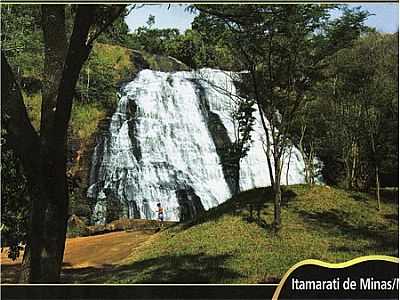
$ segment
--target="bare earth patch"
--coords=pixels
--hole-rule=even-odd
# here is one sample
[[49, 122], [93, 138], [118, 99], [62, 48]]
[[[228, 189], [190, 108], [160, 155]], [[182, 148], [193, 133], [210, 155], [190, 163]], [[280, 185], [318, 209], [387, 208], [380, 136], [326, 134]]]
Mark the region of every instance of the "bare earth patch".
[[[85, 237], [80, 237], [67, 239], [64, 257], [62, 276], [62, 282], [75, 282], [85, 278], [90, 273], [100, 273], [106, 269], [110, 269], [118, 265], [131, 254], [133, 250], [143, 244], [154, 233], [150, 231], [134, 231], [128, 232], [124, 231], [122, 232], [116, 232], [100, 235]], [[7, 257], [7, 249], [3, 249], [1, 256], [1, 283], [16, 283], [22, 258], [22, 252], [19, 259], [13, 261]]]

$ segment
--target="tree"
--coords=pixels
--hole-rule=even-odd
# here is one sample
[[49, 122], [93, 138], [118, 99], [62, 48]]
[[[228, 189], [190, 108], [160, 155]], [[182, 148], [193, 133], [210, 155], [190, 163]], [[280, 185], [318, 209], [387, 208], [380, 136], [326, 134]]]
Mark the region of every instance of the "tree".
[[23, 5], [12, 5], [9, 4], [1, 6], [1, 31], [2, 51], [6, 54], [15, 75], [22, 88], [29, 92], [40, 89], [40, 84], [43, 62], [43, 48], [42, 44], [43, 40], [40, 29], [40, 10], [39, 6]]
[[175, 28], [162, 29], [152, 28], [155, 23], [155, 17], [152, 15], [150, 15], [146, 24], [148, 25], [137, 28], [130, 38], [129, 45], [132, 48], [137, 49], [144, 50], [153, 54], [167, 54], [169, 45], [175, 43], [179, 35], [179, 30]]
[[[266, 151], [270, 176], [274, 194], [274, 229], [279, 230], [281, 223], [281, 183], [283, 157], [290, 143], [288, 137], [296, 115], [306, 103], [306, 93], [320, 76], [324, 59], [350, 43], [353, 36], [357, 36], [363, 26], [359, 25], [368, 15], [363, 11], [346, 12], [340, 21], [328, 22], [330, 6], [318, 5], [230, 5], [211, 6], [195, 5], [199, 10], [208, 15], [209, 21], [213, 24], [222, 22], [231, 33], [233, 38], [230, 45], [235, 52], [237, 58], [247, 72], [243, 74], [242, 80], [246, 93], [255, 99], [265, 133]], [[344, 39], [339, 35], [344, 29], [347, 32]]]
[[2, 199], [1, 208], [2, 206], [1, 220], [1, 231], [2, 247], [9, 246], [8, 257], [14, 259], [19, 258], [21, 248], [20, 241], [25, 242], [28, 228], [27, 219], [29, 211], [29, 196], [27, 189], [26, 179], [19, 161], [15, 156], [14, 152], [11, 150], [7, 142], [7, 133], [2, 127], [1, 147], [2, 153], [1, 162], [2, 188], [1, 193]]
[[[374, 179], [376, 191], [377, 209], [380, 210], [380, 188], [381, 184], [380, 175], [380, 169], [386, 155], [384, 147], [387, 143], [382, 143], [385, 137], [388, 133], [384, 119], [391, 118], [395, 125], [397, 118], [392, 118], [396, 112], [396, 99], [398, 99], [398, 47], [395, 47], [398, 43], [395, 36], [382, 36], [378, 34], [370, 34], [363, 39], [360, 44], [353, 48], [356, 53], [355, 62], [363, 72], [361, 79], [363, 83], [360, 87], [359, 92], [359, 100], [362, 108], [361, 112], [364, 132], [369, 145], [367, 153], [368, 160], [373, 176], [369, 176]], [[398, 134], [398, 126], [392, 128], [392, 132]]]
[[241, 66], [235, 57], [235, 55], [230, 46], [232, 39], [232, 34], [223, 21], [214, 18], [208, 14], [201, 12], [195, 17], [192, 23], [192, 28], [197, 38], [196, 43], [197, 50], [195, 54], [195, 59], [198, 66], [215, 68], [219, 68], [224, 70], [241, 71]]
[[[13, 66], [13, 71], [21, 85], [27, 94], [34, 91], [32, 90], [40, 89], [40, 78], [38, 70], [43, 62], [43, 55], [39, 54], [42, 49], [41, 44], [41, 36], [38, 30], [40, 27], [40, 10], [37, 5], [32, 9], [25, 5], [1, 5], [1, 31], [2, 51], [6, 53]], [[8, 116], [2, 113], [1, 148], [2, 152], [1, 159], [2, 168], [1, 169], [2, 179], [1, 200], [2, 198], [1, 231], [2, 246], [9, 246], [8, 256], [13, 259], [19, 257], [21, 248], [19, 244], [26, 242], [28, 226], [27, 222], [29, 210], [29, 195], [27, 189], [26, 181], [21, 164], [10, 146], [8, 142], [8, 134], [4, 124]], [[20, 62], [24, 64], [23, 68], [16, 62]]]
[[[125, 16], [130, 13], [130, 9], [125, 8], [124, 12], [114, 21], [112, 26], [107, 27], [104, 31], [98, 38], [96, 41], [102, 43], [119, 45], [124, 46], [129, 38], [129, 28], [125, 20]], [[132, 9], [136, 7], [133, 5]], [[107, 14], [107, 11], [104, 12]]]
[[[335, 167], [333, 162], [326, 159], [327, 155], [319, 155], [325, 162], [325, 168], [329, 168], [330, 173], [340, 173], [343, 168], [345, 187], [351, 189], [360, 190], [375, 186], [378, 210], [380, 205], [380, 197], [381, 173], [390, 173], [392, 178], [397, 176], [398, 160], [394, 158], [398, 152], [397, 144], [398, 140], [398, 105], [396, 100], [398, 96], [398, 65], [397, 34], [391, 35], [385, 35], [371, 32], [361, 37], [351, 48], [341, 50], [330, 59], [327, 71], [331, 79], [321, 84], [320, 89], [313, 92], [320, 100], [325, 99], [321, 106], [325, 106], [325, 110], [321, 109], [321, 115], [326, 121], [325, 143], [320, 151], [329, 153], [330, 157], [336, 158], [338, 162]], [[391, 179], [390, 185], [397, 185]]]
[[225, 155], [222, 159], [223, 163], [227, 164], [232, 168], [234, 175], [234, 187], [233, 194], [236, 195], [240, 192], [240, 160], [245, 157], [250, 149], [252, 140], [251, 134], [255, 123], [254, 111], [255, 111], [254, 105], [255, 105], [254, 101], [244, 98], [240, 98], [231, 112], [231, 119], [234, 126], [234, 139], [228, 147]]
[[123, 11], [126, 6], [86, 5], [77, 5], [75, 14], [72, 32], [68, 41], [65, 14], [65, 5], [42, 5], [41, 10], [44, 50], [44, 62], [42, 96], [42, 108], [40, 130], [40, 137], [35, 131], [28, 118], [21, 91], [4, 52], [2, 50], [2, 95], [3, 105], [2, 116], [7, 131], [9, 144], [22, 163], [31, 201], [31, 208], [28, 239], [23, 258], [20, 281], [33, 283], [40, 282], [59, 282], [65, 242], [68, 208], [68, 188], [66, 172], [66, 153], [67, 133], [75, 87], [80, 71], [88, 56], [96, 39]]
[[323, 142], [320, 132], [324, 131], [324, 125], [321, 119], [321, 114], [319, 102], [308, 93], [306, 97], [309, 98], [301, 110], [295, 117], [289, 133], [290, 139], [299, 151], [305, 164], [304, 177], [305, 182], [310, 185], [314, 184], [317, 175], [317, 169], [319, 165], [316, 159], [318, 156], [317, 154], [322, 146]]

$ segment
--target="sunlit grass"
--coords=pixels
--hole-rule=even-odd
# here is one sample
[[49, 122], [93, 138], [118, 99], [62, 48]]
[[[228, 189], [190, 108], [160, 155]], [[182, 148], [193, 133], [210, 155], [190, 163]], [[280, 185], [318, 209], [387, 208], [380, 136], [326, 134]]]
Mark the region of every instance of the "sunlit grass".
[[[359, 193], [354, 194], [333, 188], [321, 186], [310, 187], [298, 185], [287, 188], [284, 192], [288, 201], [283, 203], [282, 214], [283, 227], [278, 235], [274, 234], [271, 227], [273, 216], [272, 198], [268, 190], [260, 189], [246, 192], [214, 209], [207, 212], [192, 224], [182, 224], [166, 230], [155, 236], [144, 246], [134, 251], [121, 272], [116, 271], [103, 279], [108, 282], [130, 283], [139, 282], [199, 282], [222, 283], [253, 283], [277, 281], [293, 265], [302, 260], [311, 258], [331, 262], [340, 262], [361, 256], [374, 254], [398, 256], [398, 204], [383, 202], [381, 211], [377, 212], [375, 201], [371, 196]], [[251, 218], [250, 204], [253, 211]]]
[[71, 124], [73, 131], [80, 139], [85, 140], [97, 131], [98, 125], [101, 120], [105, 118], [106, 112], [100, 107], [95, 103], [81, 103], [77, 104], [74, 104], [72, 110]]

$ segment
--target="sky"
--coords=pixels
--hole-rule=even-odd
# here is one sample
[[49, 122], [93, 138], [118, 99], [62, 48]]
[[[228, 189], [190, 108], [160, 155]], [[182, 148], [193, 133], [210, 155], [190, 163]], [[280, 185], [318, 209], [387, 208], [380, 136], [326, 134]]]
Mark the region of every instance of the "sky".
[[[182, 32], [189, 28], [195, 14], [185, 11], [186, 4], [176, 5], [170, 5], [168, 10], [168, 4], [147, 4], [142, 7], [134, 10], [126, 18], [127, 23], [131, 31], [133, 31], [137, 28], [145, 25], [149, 15], [155, 15], [155, 28], [177, 28]], [[398, 30], [399, 26], [399, 7], [397, 3], [368, 4], [359, 3], [357, 4], [348, 5], [351, 7], [355, 7], [360, 6], [374, 15], [369, 17], [366, 23], [369, 27], [374, 27], [379, 31], [392, 33]]]

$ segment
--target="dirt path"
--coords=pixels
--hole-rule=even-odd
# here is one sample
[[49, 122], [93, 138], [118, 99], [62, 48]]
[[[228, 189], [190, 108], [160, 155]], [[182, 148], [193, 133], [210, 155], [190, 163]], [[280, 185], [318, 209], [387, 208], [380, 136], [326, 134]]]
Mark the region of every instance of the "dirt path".
[[[132, 250], [138, 247], [148, 240], [153, 233], [152, 231], [137, 231], [127, 232], [123, 231], [88, 237], [82, 237], [67, 239], [64, 255], [62, 278], [62, 282], [69, 282], [79, 280], [80, 275], [89, 271], [93, 272], [97, 272], [104, 269], [108, 269], [119, 264], [131, 254]], [[18, 260], [13, 261], [7, 257], [7, 251], [1, 252], [1, 283], [15, 283], [17, 278], [18, 272], [21, 262], [22, 255]]]

